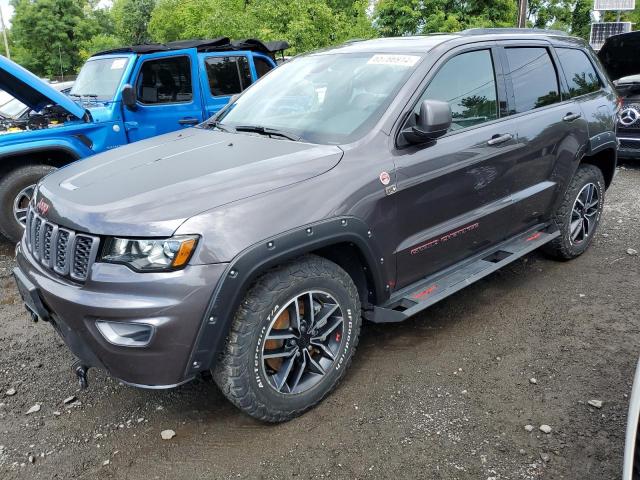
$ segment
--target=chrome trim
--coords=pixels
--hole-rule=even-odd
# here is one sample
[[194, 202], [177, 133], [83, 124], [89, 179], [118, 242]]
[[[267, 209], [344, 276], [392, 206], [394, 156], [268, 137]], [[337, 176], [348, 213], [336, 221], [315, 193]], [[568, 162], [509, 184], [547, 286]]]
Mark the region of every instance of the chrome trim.
[[618, 137], [618, 140], [631, 141], [636, 142], [640, 142], [640, 138], [626, 137]]

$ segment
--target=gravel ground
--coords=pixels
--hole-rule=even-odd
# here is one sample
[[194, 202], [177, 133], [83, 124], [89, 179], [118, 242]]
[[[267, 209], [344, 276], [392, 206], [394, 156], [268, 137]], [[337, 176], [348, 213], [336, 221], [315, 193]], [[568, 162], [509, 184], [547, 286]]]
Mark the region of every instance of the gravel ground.
[[[124, 386], [100, 372], [90, 371], [90, 389], [80, 392], [69, 370], [72, 357], [49, 325], [29, 323], [11, 278], [12, 246], [0, 242], [0, 478], [132, 478], [396, 478], [461, 479], [611, 479], [620, 478], [627, 405], [640, 342], [640, 256], [627, 254], [628, 247], [640, 251], [640, 168], [629, 163], [621, 168], [608, 195], [603, 222], [592, 248], [579, 259], [564, 263], [552, 261], [535, 252], [446, 300], [413, 319], [398, 325], [366, 325], [356, 359], [341, 386], [315, 410], [285, 425], [263, 425], [241, 414], [222, 397], [211, 380], [202, 380], [171, 391], [144, 391]], [[160, 433], [167, 428], [177, 432], [172, 440], [163, 440]], [[602, 408], [593, 408], [587, 401], [602, 400]], [[28, 409], [37, 404], [40, 411], [26, 415]], [[551, 433], [542, 433], [540, 425], [549, 425]]]

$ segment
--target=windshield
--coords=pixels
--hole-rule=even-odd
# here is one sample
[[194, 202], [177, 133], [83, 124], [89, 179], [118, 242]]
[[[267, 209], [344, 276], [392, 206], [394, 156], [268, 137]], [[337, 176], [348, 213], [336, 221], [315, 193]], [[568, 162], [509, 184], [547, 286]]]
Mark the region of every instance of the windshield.
[[71, 97], [88, 97], [102, 101], [108, 101], [112, 100], [120, 83], [123, 74], [128, 61], [128, 57], [117, 57], [101, 58], [97, 58], [88, 60], [81, 70], [69, 94]]
[[248, 126], [277, 130], [299, 137], [303, 140], [314, 143], [333, 144], [348, 143], [361, 137], [380, 117], [421, 58], [415, 55], [369, 54], [323, 54], [301, 57], [278, 67], [254, 85], [216, 119], [221, 127], [227, 126], [241, 130]]
[[28, 108], [25, 104], [15, 98], [8, 102], [0, 108], [0, 115], [7, 118], [16, 118], [20, 116]]

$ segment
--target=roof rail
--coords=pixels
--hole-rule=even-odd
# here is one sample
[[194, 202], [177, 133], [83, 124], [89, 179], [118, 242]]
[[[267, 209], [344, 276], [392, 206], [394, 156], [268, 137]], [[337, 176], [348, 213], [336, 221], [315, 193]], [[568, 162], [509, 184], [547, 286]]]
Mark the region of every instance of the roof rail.
[[550, 35], [569, 36], [568, 32], [557, 30], [533, 28], [473, 28], [458, 32], [462, 35], [476, 35], [499, 34], [529, 34]]

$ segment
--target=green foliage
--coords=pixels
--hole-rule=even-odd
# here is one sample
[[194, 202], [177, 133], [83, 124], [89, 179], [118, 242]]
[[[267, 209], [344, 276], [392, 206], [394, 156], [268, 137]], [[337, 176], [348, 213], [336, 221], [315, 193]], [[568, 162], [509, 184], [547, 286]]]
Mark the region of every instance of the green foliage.
[[122, 43], [129, 45], [148, 43], [151, 39], [147, 29], [156, 0], [114, 0], [111, 10], [111, 15], [115, 34]]
[[351, 38], [368, 38], [376, 35], [366, 15], [367, 0], [344, 1], [306, 0], [159, 0], [152, 14], [149, 30], [154, 39], [162, 42], [180, 39], [195, 38], [212, 38], [224, 36], [236, 39], [243, 38], [258, 38], [264, 40], [286, 39], [291, 45], [291, 54], [338, 43]]
[[50, 76], [74, 73], [82, 63], [83, 59], [80, 52], [82, 44], [101, 32], [100, 18], [96, 15], [95, 3], [88, 0], [12, 0], [15, 11], [12, 21], [11, 33], [13, 48], [13, 59], [38, 75]]
[[529, 5], [529, 25], [539, 28], [550, 28], [565, 31], [577, 36], [587, 39], [589, 35], [591, 22], [591, 10], [593, 6], [593, 0], [530, 0]]
[[485, 27], [500, 27], [513, 26], [516, 20], [517, 10], [516, 2], [512, 0], [471, 0], [463, 2], [456, 0], [379, 0], [376, 6], [374, 16], [374, 23], [382, 35], [389, 36], [420, 34], [457, 31], [468, 28]]

